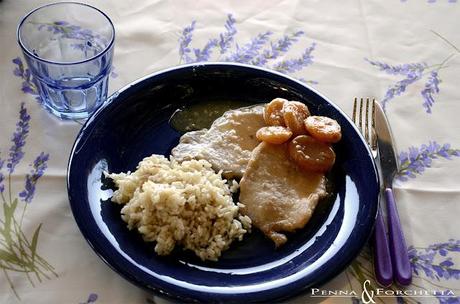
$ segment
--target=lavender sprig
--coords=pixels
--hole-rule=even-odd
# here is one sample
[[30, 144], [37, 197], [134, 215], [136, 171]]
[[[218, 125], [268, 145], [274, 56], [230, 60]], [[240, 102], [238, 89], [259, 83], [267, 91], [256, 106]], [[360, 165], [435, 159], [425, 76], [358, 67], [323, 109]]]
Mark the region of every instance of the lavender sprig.
[[439, 93], [439, 83], [442, 81], [438, 78], [438, 74], [436, 71], [432, 71], [426, 83], [425, 84], [425, 88], [421, 92], [421, 94], [424, 100], [423, 106], [426, 108], [426, 113], [432, 113], [431, 108], [435, 101], [434, 100], [433, 95]]
[[11, 174], [14, 170], [16, 166], [24, 156], [24, 152], [22, 150], [25, 144], [25, 140], [28, 134], [29, 130], [29, 126], [30, 116], [27, 112], [26, 108], [22, 102], [20, 111], [19, 120], [16, 125], [16, 130], [13, 135], [11, 139], [13, 143], [9, 151], [10, 151], [7, 165], [8, 171]]
[[[13, 134], [12, 139], [13, 144], [9, 151], [9, 156], [6, 163], [8, 175], [8, 185], [4, 186], [3, 181], [5, 177], [2, 170], [5, 163], [4, 159], [0, 159], [0, 191], [3, 202], [0, 206], [3, 210], [2, 224], [2, 233], [0, 233], [0, 245], [2, 253], [0, 256], [0, 268], [7, 278], [10, 272], [20, 274], [24, 274], [33, 287], [35, 286], [30, 275], [28, 275], [34, 273], [37, 280], [41, 283], [43, 278], [52, 279], [45, 273], [48, 272], [58, 277], [54, 269], [37, 251], [38, 246], [39, 234], [42, 224], [38, 225], [29, 239], [24, 232], [22, 225], [25, 212], [28, 204], [24, 203], [20, 220], [17, 220], [18, 198], [13, 198], [12, 195], [13, 190], [10, 177], [18, 163], [23, 159], [24, 155], [23, 148], [26, 144], [26, 140], [29, 130], [30, 117], [25, 106], [22, 102], [19, 113], [19, 120], [16, 125], [16, 129]], [[24, 193], [19, 194], [19, 198], [28, 203], [32, 200], [37, 180], [43, 175], [49, 155], [42, 152], [32, 164], [32, 170], [26, 177], [26, 183]], [[19, 300], [19, 296], [12, 282], [8, 285]], [[7, 189], [9, 202], [5, 197], [4, 193]]]
[[198, 48], [194, 49], [195, 58], [194, 62], [210, 61], [209, 60], [212, 54], [213, 49], [218, 46], [221, 54], [224, 54], [230, 47], [236, 33], [237, 32], [235, 26], [236, 21], [230, 13], [225, 24], [226, 31], [220, 34], [220, 39], [211, 38], [206, 44], [202, 50]]
[[22, 88], [21, 88], [24, 93], [26, 93], [34, 95], [38, 95], [38, 90], [30, 71], [28, 68], [24, 68], [24, 65], [22, 61], [18, 56], [17, 58], [12, 59], [12, 61], [16, 66], [13, 72], [14, 75], [18, 77], [22, 78], [23, 82], [22, 84]]
[[18, 57], [12, 60], [12, 61], [16, 66], [16, 67], [13, 72], [14, 75], [19, 77], [23, 80], [21, 90], [25, 93], [35, 96], [36, 101], [40, 104], [42, 103], [42, 100], [39, 95], [37, 87], [29, 69], [24, 67], [22, 60]]
[[293, 59], [285, 60], [277, 64], [272, 68], [280, 72], [285, 73], [292, 73], [300, 70], [309, 65], [313, 63], [313, 58], [312, 53], [316, 46], [316, 44], [312, 43], [310, 47], [306, 49], [301, 57], [297, 59]]
[[272, 35], [272, 32], [269, 31], [259, 34], [255, 37], [248, 43], [240, 47], [236, 44], [236, 49], [234, 53], [233, 53], [224, 60], [226, 61], [244, 63], [250, 63], [258, 54], [260, 50], [269, 40], [270, 35]]
[[441, 157], [447, 159], [451, 159], [452, 156], [460, 157], [460, 149], [452, 149], [448, 143], [443, 145], [439, 145], [436, 141], [431, 141], [427, 144], [423, 144], [420, 148], [414, 147], [410, 147], [407, 152], [401, 152], [399, 157], [400, 163], [400, 169], [398, 173], [397, 179], [401, 181], [406, 181], [410, 178], [416, 178], [416, 174], [420, 174], [424, 172], [425, 168], [431, 167], [432, 160]]
[[269, 60], [273, 60], [277, 58], [287, 52], [288, 52], [293, 43], [297, 42], [299, 37], [305, 33], [302, 31], [298, 31], [291, 35], [286, 35], [275, 43], [271, 43], [270, 48], [263, 51], [261, 55], [257, 56], [251, 63], [254, 65], [261, 66], [265, 65]]
[[44, 173], [47, 167], [47, 162], [49, 159], [49, 155], [42, 152], [34, 161], [32, 165], [31, 163], [32, 169], [29, 174], [26, 175], [25, 180], [25, 189], [19, 193], [19, 196], [23, 202], [29, 203], [32, 201], [35, 191], [35, 186], [39, 179]]
[[3, 193], [5, 188], [4, 187], [3, 180], [4, 182], [4, 175], [2, 171], [3, 167], [5, 161], [1, 159], [0, 160], [0, 193]]
[[195, 29], [196, 20], [192, 21], [191, 25], [186, 27], [183, 29], [181, 37], [179, 39], [179, 51], [181, 61], [182, 59], [187, 63], [193, 62], [193, 60], [190, 56], [191, 51], [190, 46], [190, 44], [192, 40], [193, 32]]
[[387, 103], [396, 96], [398, 96], [405, 92], [407, 87], [418, 80], [422, 77], [423, 70], [417, 70], [408, 74], [407, 77], [402, 80], [397, 82], [392, 86], [389, 87], [387, 91], [383, 100], [381, 101], [382, 107], [385, 110]]
[[426, 248], [417, 249], [411, 245], [408, 250], [409, 259], [413, 269], [414, 273], [418, 275], [422, 272], [428, 277], [439, 281], [441, 278], [447, 280], [451, 279], [460, 280], [460, 269], [452, 268], [455, 264], [452, 261], [452, 257], [448, 257], [449, 253], [460, 252], [460, 240], [449, 239], [448, 242], [435, 244], [431, 245]]
[[[192, 35], [195, 29], [195, 21], [183, 29], [179, 42], [179, 47], [180, 61], [184, 61], [188, 63], [200, 61], [210, 61], [215, 49], [219, 49], [220, 55], [226, 54], [224, 57], [219, 57], [219, 60], [230, 62], [237, 62], [272, 68], [284, 73], [290, 73], [298, 71], [313, 63], [313, 59], [312, 52], [315, 48], [315, 43], [306, 49], [300, 58], [285, 60], [269, 66], [269, 62], [280, 57], [289, 51], [292, 45], [298, 41], [300, 36], [304, 35], [304, 31], [297, 31], [292, 34], [284, 36], [276, 41], [270, 41], [272, 33], [268, 31], [258, 35], [242, 46], [233, 43], [237, 34], [236, 21], [231, 14], [228, 14], [225, 26], [225, 32], [221, 33], [218, 39], [211, 38], [202, 49], [191, 47], [192, 41]], [[312, 80], [308, 83], [318, 83]], [[265, 47], [269, 42], [269, 47]]]
[[[40, 97], [37, 86], [29, 68], [25, 68], [21, 58], [17, 57], [12, 60], [12, 61], [16, 66], [13, 71], [14, 75], [21, 78], [23, 80], [21, 89], [24, 93], [33, 95], [39, 104], [43, 103]], [[112, 66], [110, 76], [115, 79], [119, 75], [114, 71], [116, 67]]]
[[195, 58], [194, 62], [208, 61], [210, 57], [212, 54], [212, 49], [217, 46], [218, 42], [218, 40], [216, 39], [210, 39], [202, 50], [198, 49], [194, 49]]
[[226, 53], [229, 48], [230, 48], [231, 44], [234, 40], [234, 36], [236, 35], [237, 31], [235, 27], [236, 21], [233, 17], [232, 14], [228, 14], [225, 26], [226, 31], [225, 32], [220, 34], [220, 38], [218, 43], [220, 51], [220, 55]]
[[452, 290], [445, 290], [443, 291], [438, 291], [434, 293], [435, 298], [436, 297], [440, 304], [460, 304], [460, 297], [456, 297], [452, 295], [450, 295], [452, 292]]
[[71, 45], [75, 48], [83, 51], [92, 50], [96, 53], [102, 50], [102, 49], [107, 43], [106, 39], [100, 35], [88, 29], [83, 28], [79, 26], [70, 24], [65, 21], [57, 21], [52, 23], [38, 23], [38, 29], [40, 30], [45, 29], [49, 32], [60, 35], [64, 38], [85, 41], [82, 43], [78, 43]]
[[384, 98], [381, 102], [383, 109], [385, 109], [388, 102], [396, 96], [398, 96], [405, 92], [408, 86], [421, 79], [423, 75], [423, 73], [429, 66], [425, 63], [414, 63], [398, 65], [391, 65], [378, 61], [374, 61], [364, 58], [367, 61], [372, 65], [378, 68], [379, 70], [391, 75], [401, 75], [406, 77], [392, 85], [388, 88]]
[[381, 62], [377, 61], [373, 61], [367, 58], [363, 58], [365, 60], [375, 67], [379, 68], [379, 70], [391, 75], [402, 75], [406, 76], [409, 74], [419, 70], [423, 70], [427, 67], [427, 63], [413, 63], [397, 65], [391, 65]]

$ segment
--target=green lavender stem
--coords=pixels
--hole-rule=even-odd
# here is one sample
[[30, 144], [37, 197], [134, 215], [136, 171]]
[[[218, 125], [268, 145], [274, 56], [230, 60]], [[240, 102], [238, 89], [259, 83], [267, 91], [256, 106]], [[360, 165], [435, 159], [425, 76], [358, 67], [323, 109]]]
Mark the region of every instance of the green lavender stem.
[[460, 49], [457, 47], [446, 38], [442, 36], [442, 35], [437, 32], [433, 30], [430, 31], [437, 36], [449, 45], [459, 53], [460, 53]]

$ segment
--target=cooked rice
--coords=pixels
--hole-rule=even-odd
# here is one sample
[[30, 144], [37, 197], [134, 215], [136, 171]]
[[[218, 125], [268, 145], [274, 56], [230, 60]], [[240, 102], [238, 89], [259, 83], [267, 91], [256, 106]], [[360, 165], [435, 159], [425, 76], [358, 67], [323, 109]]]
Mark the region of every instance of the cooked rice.
[[244, 234], [251, 229], [251, 218], [239, 214], [240, 204], [234, 205], [231, 194], [238, 189], [238, 184], [234, 180], [230, 186], [221, 176], [221, 172], [215, 173], [212, 169], [210, 163], [205, 160], [192, 160], [179, 163], [171, 157], [171, 161], [161, 155], [153, 155], [142, 160], [139, 164], [136, 171], [132, 173], [107, 174], [115, 183], [118, 188], [113, 194], [112, 201], [124, 205], [121, 211], [121, 217], [128, 225], [129, 230], [135, 228], [141, 233], [144, 240], [148, 242], [156, 241], [155, 250], [159, 255], [168, 255], [176, 245], [180, 245], [187, 249], [193, 250], [202, 260], [209, 260], [216, 261], [235, 239], [242, 240]]

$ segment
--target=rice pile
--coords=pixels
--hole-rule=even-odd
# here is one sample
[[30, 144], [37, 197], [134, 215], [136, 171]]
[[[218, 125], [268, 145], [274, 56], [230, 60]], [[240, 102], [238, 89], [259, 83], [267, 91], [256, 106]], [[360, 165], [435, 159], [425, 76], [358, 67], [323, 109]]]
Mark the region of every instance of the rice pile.
[[250, 230], [251, 224], [249, 217], [238, 214], [241, 204], [234, 205], [231, 194], [239, 187], [235, 180], [230, 187], [221, 176], [221, 172], [215, 173], [211, 168], [211, 164], [205, 160], [192, 160], [179, 163], [171, 157], [171, 161], [160, 155], [153, 155], [142, 160], [139, 164], [136, 171], [132, 173], [107, 174], [115, 183], [118, 188], [113, 194], [112, 201], [124, 205], [121, 211], [121, 217], [127, 223], [130, 230], [135, 228], [142, 234], [144, 241], [151, 242], [156, 241], [155, 250], [159, 255], [168, 255], [176, 245], [180, 245], [187, 249], [193, 250], [202, 260], [209, 260], [216, 261], [235, 239], [242, 240], [244, 234]]

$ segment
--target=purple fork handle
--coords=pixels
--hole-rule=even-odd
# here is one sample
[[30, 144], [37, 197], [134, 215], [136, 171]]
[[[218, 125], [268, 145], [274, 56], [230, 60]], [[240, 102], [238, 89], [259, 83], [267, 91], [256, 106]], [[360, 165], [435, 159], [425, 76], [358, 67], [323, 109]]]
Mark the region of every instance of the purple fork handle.
[[395, 278], [396, 282], [401, 285], [404, 286], [410, 285], [412, 278], [412, 269], [409, 261], [406, 244], [398, 214], [392, 189], [390, 188], [386, 188], [384, 193], [387, 205], [387, 213], [390, 250]]
[[381, 211], [379, 206], [379, 208], [374, 229], [374, 268], [377, 282], [384, 287], [388, 287], [392, 284], [393, 280], [393, 272], [391, 259], [388, 240], [384, 223]]

